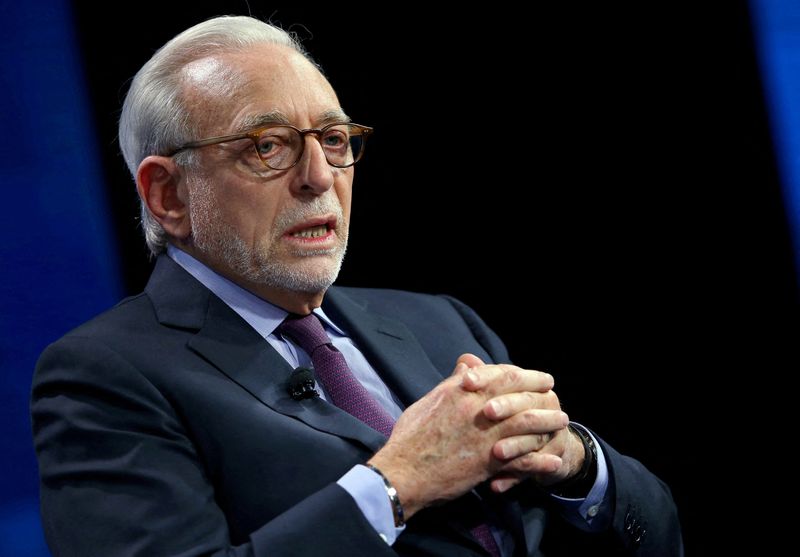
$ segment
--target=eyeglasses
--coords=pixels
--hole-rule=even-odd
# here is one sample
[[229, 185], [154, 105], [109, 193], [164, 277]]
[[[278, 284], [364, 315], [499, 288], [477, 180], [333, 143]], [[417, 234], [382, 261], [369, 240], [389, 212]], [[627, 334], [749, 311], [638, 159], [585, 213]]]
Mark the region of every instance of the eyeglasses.
[[171, 157], [185, 150], [250, 138], [261, 162], [267, 167], [274, 170], [286, 170], [296, 165], [303, 155], [306, 135], [314, 135], [321, 145], [328, 164], [338, 168], [350, 167], [362, 158], [367, 138], [372, 134], [373, 128], [351, 123], [331, 123], [319, 129], [300, 129], [290, 125], [272, 124], [246, 133], [214, 137], [184, 144], [166, 155]]

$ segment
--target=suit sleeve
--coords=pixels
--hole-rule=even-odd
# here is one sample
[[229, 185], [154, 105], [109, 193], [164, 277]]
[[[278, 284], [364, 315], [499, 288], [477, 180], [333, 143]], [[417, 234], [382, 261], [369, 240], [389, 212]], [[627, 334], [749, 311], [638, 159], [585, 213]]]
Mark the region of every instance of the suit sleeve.
[[615, 538], [619, 544], [632, 554], [643, 557], [647, 556], [672, 557], [683, 556], [681, 531], [676, 508], [669, 488], [635, 459], [620, 454], [598, 437], [605, 453], [611, 477], [611, 495], [614, 499], [614, 511], [611, 526]]
[[[323, 555], [372, 556], [392, 556], [397, 555], [376, 534], [350, 496], [334, 483], [304, 499], [253, 532], [247, 543], [232, 547], [225, 516], [215, 500], [215, 492], [193, 444], [170, 402], [140, 373], [114, 351], [96, 341], [72, 335], [49, 347], [40, 358], [33, 384], [32, 411], [34, 442], [40, 466], [42, 520], [46, 538], [55, 556], [266, 556], [274, 557]], [[270, 486], [252, 486], [266, 491]]]
[[459, 314], [472, 333], [475, 339], [486, 351], [491, 356], [493, 363], [510, 363], [510, 358], [507, 350], [503, 342], [493, 330], [489, 328], [474, 310], [467, 305], [455, 298], [445, 295], [440, 296], [448, 301]]

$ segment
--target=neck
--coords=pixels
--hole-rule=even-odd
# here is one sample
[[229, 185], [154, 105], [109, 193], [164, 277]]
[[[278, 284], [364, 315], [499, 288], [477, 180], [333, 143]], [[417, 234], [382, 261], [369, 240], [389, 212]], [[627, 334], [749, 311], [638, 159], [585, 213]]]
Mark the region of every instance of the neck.
[[324, 297], [325, 291], [314, 293], [299, 292], [276, 288], [266, 287], [262, 285], [243, 283], [231, 277], [226, 277], [263, 299], [291, 313], [301, 315], [306, 315], [312, 312], [316, 308], [320, 307]]
[[316, 292], [302, 292], [268, 285], [248, 280], [233, 271], [227, 266], [219, 262], [212, 260], [202, 252], [186, 244], [177, 244], [178, 247], [217, 273], [246, 290], [268, 302], [291, 313], [301, 315], [307, 315], [320, 306], [327, 290]]

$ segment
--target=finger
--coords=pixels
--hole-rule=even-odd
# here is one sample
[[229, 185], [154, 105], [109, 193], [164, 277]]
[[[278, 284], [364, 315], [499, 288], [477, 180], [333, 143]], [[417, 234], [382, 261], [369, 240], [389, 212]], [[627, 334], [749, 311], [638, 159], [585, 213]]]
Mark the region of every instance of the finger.
[[554, 379], [549, 373], [533, 370], [528, 370], [508, 364], [498, 364], [496, 365], [486, 365], [472, 368], [465, 374], [462, 386], [465, 390], [472, 391], [484, 390], [493, 394], [500, 394], [525, 391], [544, 392], [553, 389]]
[[541, 433], [539, 434], [521, 435], [509, 437], [500, 440], [495, 443], [492, 448], [492, 453], [494, 457], [500, 460], [510, 460], [531, 452], [538, 451], [550, 442], [552, 438], [552, 433]]
[[563, 412], [559, 410], [543, 409], [532, 409], [521, 412], [502, 421], [498, 425], [500, 438], [505, 438], [522, 435], [550, 433], [556, 433], [566, 428], [569, 423], [569, 417]]
[[508, 490], [522, 481], [522, 478], [510, 475], [500, 474], [491, 479], [490, 488], [496, 493], [502, 493]]
[[526, 410], [539, 408], [555, 410], [560, 408], [560, 403], [557, 397], [553, 391], [548, 391], [544, 393], [525, 391], [524, 392], [504, 394], [493, 398], [486, 402], [483, 411], [487, 418], [497, 421], [502, 420], [515, 415]]
[[485, 365], [483, 361], [478, 357], [474, 355], [469, 353], [465, 353], [458, 358], [457, 363], [462, 363], [466, 364], [469, 368], [477, 367]]
[[506, 475], [508, 474], [519, 477], [527, 477], [539, 474], [552, 474], [558, 471], [561, 467], [563, 463], [561, 458], [552, 454], [541, 452], [531, 452], [518, 457], [508, 462], [500, 468], [499, 473]]

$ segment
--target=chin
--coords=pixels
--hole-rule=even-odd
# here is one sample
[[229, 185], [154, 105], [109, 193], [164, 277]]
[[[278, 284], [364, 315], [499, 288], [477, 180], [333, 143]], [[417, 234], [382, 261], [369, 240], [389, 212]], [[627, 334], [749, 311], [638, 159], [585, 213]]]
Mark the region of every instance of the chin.
[[295, 261], [290, 262], [275, 260], [265, 262], [252, 272], [248, 278], [254, 282], [266, 286], [290, 291], [314, 294], [326, 291], [335, 281], [338, 276], [342, 261], [342, 257], [328, 255], [324, 257], [316, 256], [305, 258], [299, 262]]

